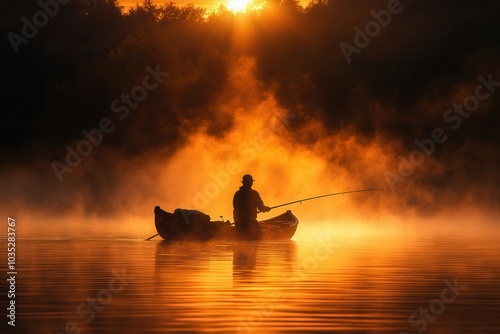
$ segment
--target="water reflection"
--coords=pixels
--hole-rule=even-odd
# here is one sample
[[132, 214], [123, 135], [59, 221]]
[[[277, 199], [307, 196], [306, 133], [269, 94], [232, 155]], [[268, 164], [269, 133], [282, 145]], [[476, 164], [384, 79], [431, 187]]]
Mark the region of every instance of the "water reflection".
[[[227, 257], [232, 257], [232, 279], [235, 284], [252, 283], [256, 270], [263, 276], [269, 271], [287, 272], [293, 269], [296, 258], [296, 245], [294, 241], [274, 242], [254, 241], [226, 243], [187, 242], [177, 243], [163, 241], [157, 244], [155, 261], [156, 277], [159, 284], [166, 279], [171, 282], [169, 276], [175, 268], [177, 275], [181, 270], [183, 277], [187, 278], [205, 271], [205, 279], [210, 280], [208, 273], [220, 265], [227, 265]], [[218, 274], [228, 271], [222, 270]]]
[[[499, 245], [495, 235], [455, 234], [407, 235], [348, 238], [322, 236], [310, 241], [231, 243], [175, 243], [114, 240], [80, 241], [20, 241], [19, 259], [20, 273], [16, 286], [19, 323], [16, 327], [22, 333], [62, 333], [68, 323], [76, 323], [82, 333], [120, 332], [125, 333], [267, 333], [398, 333], [403, 330], [414, 334], [425, 327], [420, 309], [428, 309], [433, 320], [426, 322], [426, 333], [498, 333], [500, 322], [497, 316], [500, 305], [500, 274]], [[94, 319], [87, 323], [88, 315], [78, 311], [80, 305], [101, 296], [113, 278], [113, 271], [123, 271], [132, 278], [121, 292], [112, 295], [112, 300], [99, 302]], [[459, 293], [452, 295], [453, 285]], [[414, 322], [408, 318], [415, 313]]]
[[241, 283], [242, 284], [247, 283], [251, 283], [253, 278], [253, 273], [255, 269], [256, 265], [257, 249], [257, 242], [244, 242], [238, 243], [238, 242], [233, 244], [233, 282]]
[[[246, 284], [254, 282], [254, 278], [259, 280], [265, 276], [269, 272], [289, 272], [294, 266], [294, 262], [296, 258], [296, 246], [294, 241], [272, 242], [237, 242], [232, 244], [233, 256], [233, 284], [235, 288], [240, 284]], [[254, 277], [257, 271], [258, 276]]]

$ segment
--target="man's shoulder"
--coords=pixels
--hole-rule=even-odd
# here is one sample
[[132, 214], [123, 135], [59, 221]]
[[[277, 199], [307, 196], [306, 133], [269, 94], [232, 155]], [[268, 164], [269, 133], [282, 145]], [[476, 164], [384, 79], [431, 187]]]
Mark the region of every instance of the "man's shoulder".
[[258, 191], [252, 188], [248, 188], [240, 187], [235, 193], [235, 195], [244, 193], [249, 194], [247, 193], [259, 195]]
[[260, 198], [260, 195], [258, 191], [253, 189], [251, 189], [251, 193], [256, 196], [259, 196]]
[[246, 192], [245, 189], [239, 188], [241, 189], [239, 189], [235, 192], [234, 197], [241, 196]]

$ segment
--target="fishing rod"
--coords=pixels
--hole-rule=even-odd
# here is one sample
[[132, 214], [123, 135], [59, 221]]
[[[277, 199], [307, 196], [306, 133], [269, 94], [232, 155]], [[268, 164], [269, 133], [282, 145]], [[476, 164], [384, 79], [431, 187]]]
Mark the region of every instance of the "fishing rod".
[[290, 202], [270, 207], [270, 210], [273, 209], [293, 204], [297, 203], [301, 203], [307, 201], [326, 197], [338, 195], [342, 195], [351, 193], [355, 193], [373, 191], [375, 191], [384, 190], [380, 188], [370, 188], [368, 189], [356, 190], [350, 191], [340, 192], [322, 195], [303, 199]]
[[[340, 192], [322, 195], [303, 199], [290, 202], [270, 207], [270, 210], [281, 207], [297, 203], [301, 203], [303, 202], [321, 198], [339, 195], [349, 194], [352, 193], [356, 193], [372, 191], [380, 191], [384, 189], [378, 188], [370, 188], [368, 189], [356, 190], [350, 191]], [[159, 235], [160, 234], [156, 234], [146, 239], [144, 240], [147, 241]], [[260, 213], [261, 211], [257, 212]], [[223, 219], [222, 215], [221, 218]]]

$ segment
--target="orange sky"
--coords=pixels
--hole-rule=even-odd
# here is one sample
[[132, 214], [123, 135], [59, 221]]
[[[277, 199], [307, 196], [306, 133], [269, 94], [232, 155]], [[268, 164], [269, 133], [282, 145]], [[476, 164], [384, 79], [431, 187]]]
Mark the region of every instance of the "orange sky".
[[[179, 1], [172, 1], [181, 5], [186, 5], [189, 3], [193, 3], [197, 6], [205, 8], [208, 10], [212, 10], [216, 8], [221, 3], [226, 1], [222, 0], [191, 0], [193, 1], [187, 0], [183, 0]], [[131, 7], [134, 7], [136, 3], [140, 3], [143, 1], [141, 0], [118, 0], [119, 3], [127, 9]], [[168, 0], [153, 0], [153, 2], [162, 5], [169, 2]]]
[[[185, 5], [191, 3], [196, 4], [194, 5], [199, 6], [207, 9], [208, 10], [212, 10], [216, 8], [220, 3], [224, 3], [227, 1], [223, 0], [182, 0], [178, 1], [172, 1], [181, 5]], [[125, 8], [126, 9], [135, 6], [136, 3], [142, 3], [142, 0], [119, 0], [118, 2], [122, 4]], [[167, 0], [153, 0], [153, 2], [162, 5], [169, 2], [171, 2]]]
[[[182, 0], [178, 1], [172, 1], [181, 5], [185, 5], [191, 3], [197, 6], [205, 8], [209, 11], [213, 10], [218, 7], [222, 3], [226, 4], [231, 0]], [[126, 9], [135, 6], [136, 3], [141, 3], [143, 0], [119, 0], [118, 2], [123, 5]], [[160, 5], [170, 2], [170, 0], [154, 0], [152, 1]], [[308, 0], [301, 0], [300, 3], [304, 6], [310, 1]]]

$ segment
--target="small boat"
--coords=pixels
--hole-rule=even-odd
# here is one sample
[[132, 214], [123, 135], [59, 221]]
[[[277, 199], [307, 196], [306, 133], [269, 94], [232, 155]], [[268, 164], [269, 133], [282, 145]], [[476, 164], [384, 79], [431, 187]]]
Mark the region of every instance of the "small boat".
[[[209, 216], [198, 211], [177, 209], [172, 213], [163, 210], [157, 205], [154, 210], [155, 216], [155, 226], [159, 235], [166, 240], [176, 241], [177, 240], [197, 240], [201, 241], [216, 240], [230, 240], [252, 239], [253, 237], [246, 237], [237, 232], [233, 224], [228, 221], [211, 221]], [[299, 221], [289, 209], [288, 211], [278, 216], [265, 220], [259, 221], [261, 230], [258, 239], [263, 240], [290, 240], [293, 236], [297, 228]]]

